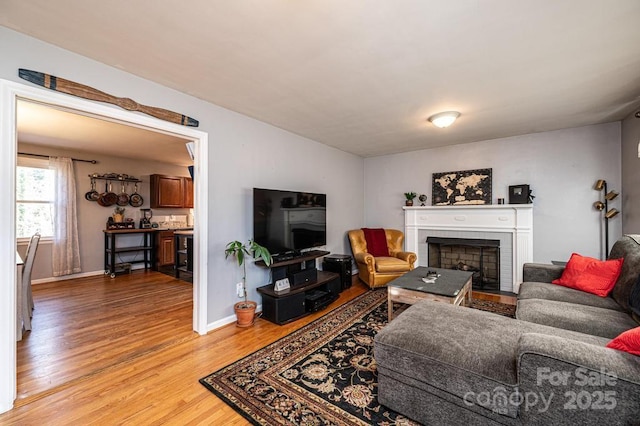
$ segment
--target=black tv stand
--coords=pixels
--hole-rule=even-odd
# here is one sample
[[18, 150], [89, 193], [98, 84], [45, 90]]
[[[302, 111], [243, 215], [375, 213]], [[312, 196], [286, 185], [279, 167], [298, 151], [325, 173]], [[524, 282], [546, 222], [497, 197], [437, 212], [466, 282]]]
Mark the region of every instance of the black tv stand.
[[295, 259], [302, 256], [300, 252], [298, 251], [291, 251], [285, 253], [274, 255], [272, 259], [274, 263], [277, 263]]
[[[295, 320], [316, 311], [323, 309], [338, 298], [339, 293], [342, 289], [340, 275], [332, 272], [318, 271], [315, 266], [315, 260], [330, 253], [326, 251], [316, 250], [302, 253], [296, 258], [276, 261], [270, 265], [272, 276], [274, 282], [283, 278], [288, 278], [290, 282], [290, 288], [285, 290], [276, 292], [273, 283], [256, 289], [262, 295], [262, 317], [277, 324], [284, 324]], [[258, 261], [258, 265], [267, 267], [264, 262]]]

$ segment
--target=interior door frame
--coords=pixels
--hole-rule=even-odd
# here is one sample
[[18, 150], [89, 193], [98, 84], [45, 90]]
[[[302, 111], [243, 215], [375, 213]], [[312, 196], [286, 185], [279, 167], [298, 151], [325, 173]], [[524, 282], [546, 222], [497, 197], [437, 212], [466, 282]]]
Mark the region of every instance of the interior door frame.
[[196, 267], [193, 272], [193, 330], [203, 336], [207, 331], [207, 301], [208, 193], [209, 172], [208, 167], [208, 134], [202, 131], [178, 125], [115, 107], [28, 85], [0, 79], [0, 222], [5, 224], [0, 235], [0, 367], [0, 413], [11, 410], [17, 395], [16, 296], [16, 269], [15, 206], [16, 202], [15, 189], [17, 153], [17, 100], [21, 99], [69, 109], [100, 118], [164, 133], [172, 134], [195, 142], [194, 176], [194, 260]]

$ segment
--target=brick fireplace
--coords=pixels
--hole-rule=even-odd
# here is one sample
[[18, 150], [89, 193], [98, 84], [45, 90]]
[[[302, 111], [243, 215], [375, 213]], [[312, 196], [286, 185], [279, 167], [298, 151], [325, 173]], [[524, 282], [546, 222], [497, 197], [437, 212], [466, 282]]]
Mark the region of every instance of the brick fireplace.
[[474, 290], [495, 291], [500, 290], [500, 241], [487, 239], [453, 238], [427, 237], [428, 253], [428, 266], [431, 267], [469, 271], [473, 273], [472, 282]]
[[[418, 259], [415, 266], [429, 266], [429, 251], [427, 238], [448, 238], [478, 240], [493, 240], [495, 245], [499, 245], [499, 250], [496, 254], [499, 273], [495, 278], [498, 282], [496, 287], [501, 291], [513, 292], [517, 293], [522, 279], [522, 268], [525, 263], [533, 261], [533, 204], [523, 204], [522, 205], [450, 206], [405, 207], [405, 250], [416, 252]], [[474, 260], [472, 249], [465, 248], [464, 256], [469, 255], [469, 260]], [[452, 259], [461, 256], [457, 254], [448, 256]], [[483, 263], [483, 268], [488, 270]]]

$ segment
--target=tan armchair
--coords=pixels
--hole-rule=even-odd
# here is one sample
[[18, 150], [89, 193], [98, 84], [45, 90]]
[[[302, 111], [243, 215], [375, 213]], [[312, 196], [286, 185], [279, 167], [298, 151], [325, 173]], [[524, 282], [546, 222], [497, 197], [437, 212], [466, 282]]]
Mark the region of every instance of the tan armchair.
[[407, 272], [414, 269], [414, 264], [418, 258], [415, 253], [403, 251], [404, 235], [402, 231], [391, 229], [385, 229], [386, 240], [390, 257], [375, 257], [367, 252], [367, 244], [364, 233], [361, 229], [348, 231], [348, 234], [355, 261], [358, 267], [360, 279], [372, 288], [381, 287], [385, 285], [390, 281], [401, 276]]

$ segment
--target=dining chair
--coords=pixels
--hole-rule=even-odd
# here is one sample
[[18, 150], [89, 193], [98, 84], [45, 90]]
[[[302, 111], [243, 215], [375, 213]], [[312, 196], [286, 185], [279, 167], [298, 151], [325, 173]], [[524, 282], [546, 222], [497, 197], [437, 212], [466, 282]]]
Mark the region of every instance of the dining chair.
[[26, 257], [23, 270], [22, 281], [22, 306], [18, 309], [22, 309], [23, 325], [24, 330], [31, 330], [31, 320], [33, 313], [34, 305], [31, 284], [31, 274], [36, 254], [40, 239], [40, 234], [36, 232], [31, 238], [27, 247]]

